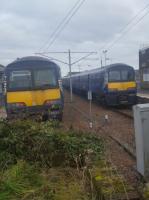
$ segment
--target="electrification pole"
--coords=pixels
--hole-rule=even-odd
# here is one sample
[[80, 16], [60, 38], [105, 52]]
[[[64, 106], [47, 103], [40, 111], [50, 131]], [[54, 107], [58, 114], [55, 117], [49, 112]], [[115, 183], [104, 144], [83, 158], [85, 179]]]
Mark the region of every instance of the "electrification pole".
[[[43, 56], [48, 58], [52, 60], [54, 60], [61, 63], [69, 66], [69, 70], [70, 86], [70, 100], [72, 103], [73, 99], [73, 93], [72, 89], [73, 91], [72, 82], [72, 66], [76, 64], [85, 59], [94, 54], [97, 54], [97, 52], [72, 52], [69, 50], [65, 52], [49, 52], [35, 53], [35, 54]], [[45, 55], [47, 54], [68, 54], [68, 63], [56, 58], [49, 56]], [[72, 63], [71, 54], [86, 54], [86, 55], [73, 62]]]
[[69, 60], [69, 71], [70, 85], [70, 101], [72, 102], [73, 101], [73, 97], [72, 92], [73, 94], [72, 87], [72, 70], [71, 57], [71, 52], [72, 51], [68, 50]]
[[101, 63], [101, 67], [102, 69], [103, 65], [102, 57], [101, 55], [100, 65]]
[[106, 55], [108, 51], [106, 50], [103, 51], [105, 58], [105, 65], [106, 67], [107, 56], [108, 55]]

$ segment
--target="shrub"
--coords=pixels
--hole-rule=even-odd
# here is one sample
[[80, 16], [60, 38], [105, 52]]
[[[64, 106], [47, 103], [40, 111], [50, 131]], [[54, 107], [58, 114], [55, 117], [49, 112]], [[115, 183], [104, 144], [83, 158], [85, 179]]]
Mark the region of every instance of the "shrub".
[[60, 129], [56, 128], [55, 123], [54, 125], [50, 122], [39, 123], [32, 121], [16, 121], [14, 122], [9, 122], [1, 123], [0, 130], [0, 164], [2, 168], [6, 168], [12, 164], [16, 164], [17, 160], [24, 160], [28, 161], [33, 164], [37, 163], [43, 167], [62, 166], [76, 166], [76, 164], [80, 166], [85, 165], [85, 158], [88, 154], [88, 152], [93, 152], [96, 157], [100, 158], [103, 148], [103, 144], [102, 140], [96, 137], [91, 134], [77, 133], [73, 131], [66, 132]]

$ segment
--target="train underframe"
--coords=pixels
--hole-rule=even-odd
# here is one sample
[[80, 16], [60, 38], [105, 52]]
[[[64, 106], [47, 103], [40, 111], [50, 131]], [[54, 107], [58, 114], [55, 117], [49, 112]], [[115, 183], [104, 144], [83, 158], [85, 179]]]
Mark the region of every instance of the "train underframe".
[[[92, 95], [93, 99], [95, 99], [99, 102], [104, 105], [111, 106], [128, 105], [133, 105], [137, 104], [137, 96], [136, 91], [129, 92], [127, 91], [119, 91], [115, 92], [109, 92], [103, 93], [105, 92], [99, 93], [94, 93], [93, 91]], [[87, 98], [87, 91], [85, 90], [81, 90], [73, 89], [73, 92], [81, 96], [85, 96], [83, 97]], [[68, 88], [67, 88], [68, 90], [70, 89]]]
[[32, 106], [30, 107], [22, 108], [12, 109], [14, 110], [8, 109], [6, 110], [7, 114], [7, 119], [11, 120], [12, 119], [27, 119], [29, 118], [40, 119], [44, 121], [52, 119], [50, 120], [57, 120], [62, 121], [63, 113], [63, 109], [62, 107], [57, 109], [52, 109], [46, 106]]
[[135, 105], [137, 102], [137, 97], [136, 93], [120, 92], [116, 92], [118, 93], [109, 93], [104, 96], [105, 104], [111, 106], [126, 105]]

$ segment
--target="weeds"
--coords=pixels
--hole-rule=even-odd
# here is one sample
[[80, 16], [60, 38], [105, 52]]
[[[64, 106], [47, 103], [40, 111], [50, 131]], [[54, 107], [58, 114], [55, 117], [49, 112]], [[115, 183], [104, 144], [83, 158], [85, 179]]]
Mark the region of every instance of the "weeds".
[[24, 161], [18, 161], [18, 163], [10, 168], [11, 169], [6, 170], [2, 176], [1, 175], [0, 186], [0, 200], [15, 199], [27, 199], [30, 197], [34, 197], [33, 199], [37, 196], [39, 196], [39, 190], [40, 192], [40, 196], [44, 196], [47, 195], [51, 200], [52, 196], [52, 191], [49, 190], [49, 187], [46, 194], [44, 188], [49, 184], [47, 183], [46, 183], [41, 175], [39, 175], [40, 171], [35, 167], [30, 165]]
[[[62, 130], [54, 128], [49, 122], [40, 124], [36, 122], [29, 122], [31, 121], [23, 122], [18, 121], [11, 124], [3, 124], [0, 128], [0, 162], [1, 168], [7, 168], [11, 164], [15, 164], [18, 159], [40, 164], [42, 167], [45, 166], [51, 167], [56, 166], [71, 166], [76, 164], [76, 159], [80, 165], [84, 165], [85, 160], [85, 156], [86, 156], [89, 150], [93, 151], [96, 156], [100, 157], [102, 152], [102, 140], [98, 139], [92, 135], [86, 135], [82, 133], [68, 132], [63, 132]], [[7, 161], [3, 158], [7, 157]]]
[[[59, 128], [59, 124], [48, 122], [40, 123], [32, 121], [18, 121], [13, 122], [7, 122], [5, 121], [0, 123], [0, 166], [1, 170], [0, 175], [0, 200], [19, 199], [26, 200], [30, 199], [41, 200], [57, 200], [68, 199], [74, 195], [74, 198], [79, 200], [84, 199], [88, 199], [85, 193], [83, 197], [80, 180], [70, 179], [68, 183], [66, 183], [65, 177], [60, 179], [57, 183], [50, 182], [52, 175], [51, 173], [49, 178], [46, 177], [49, 176], [49, 172], [45, 175], [45, 171], [51, 170], [56, 167], [57, 170], [65, 168], [73, 167], [73, 169], [85, 167], [86, 163], [86, 159], [90, 153], [95, 159], [99, 159], [101, 157], [103, 149], [103, 144], [101, 139], [97, 138], [90, 134], [78, 133], [71, 131], [66, 132]], [[64, 176], [61, 172], [59, 176]], [[53, 181], [56, 177], [54, 174]]]

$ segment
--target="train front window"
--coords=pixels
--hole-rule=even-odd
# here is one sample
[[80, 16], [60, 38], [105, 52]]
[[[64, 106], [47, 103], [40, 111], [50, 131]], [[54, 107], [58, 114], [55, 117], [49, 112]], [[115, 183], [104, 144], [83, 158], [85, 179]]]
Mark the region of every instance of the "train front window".
[[31, 71], [27, 70], [17, 70], [19, 71], [14, 71], [10, 72], [9, 79], [9, 88], [12, 89], [24, 89], [31, 88], [32, 84], [31, 77]]
[[134, 72], [131, 70], [121, 70], [121, 77], [122, 81], [134, 81], [135, 77], [134, 76]]
[[34, 71], [34, 83], [35, 87], [56, 87], [58, 84], [56, 74], [54, 69], [38, 69]]
[[121, 80], [121, 76], [120, 71], [116, 70], [111, 70], [113, 71], [109, 71], [109, 77], [108, 78], [109, 82], [116, 82]]
[[117, 82], [121, 81], [125, 82], [130, 81], [134, 81], [134, 79], [135, 79], [133, 70], [122, 69], [120, 70], [115, 70], [109, 71], [109, 76], [108, 78], [109, 82]]

